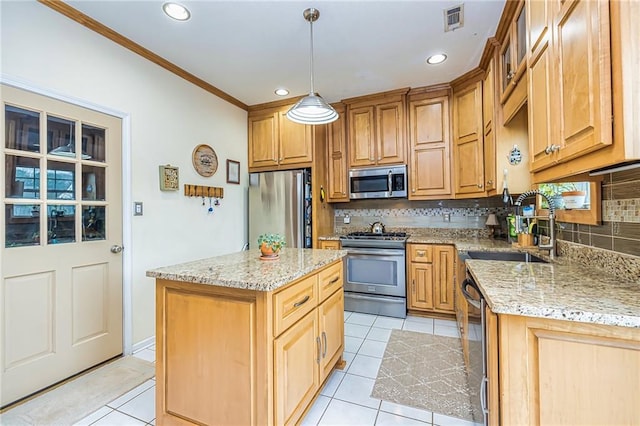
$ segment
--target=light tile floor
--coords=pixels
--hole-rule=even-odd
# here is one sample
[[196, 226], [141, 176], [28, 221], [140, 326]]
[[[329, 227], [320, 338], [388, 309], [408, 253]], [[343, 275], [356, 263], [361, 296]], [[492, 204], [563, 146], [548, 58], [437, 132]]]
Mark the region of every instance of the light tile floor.
[[[408, 316], [405, 320], [401, 319], [357, 313], [345, 312], [345, 347], [344, 358], [348, 364], [344, 371], [337, 370], [332, 373], [314, 404], [303, 420], [302, 425], [398, 425], [479, 426], [459, 419], [377, 399], [370, 396], [392, 328], [447, 336], [460, 337], [455, 321], [442, 320]], [[151, 379], [116, 399], [80, 421], [76, 425], [154, 425], [155, 380]], [[135, 352], [134, 356], [150, 361], [155, 361], [155, 345]], [[471, 334], [474, 338], [479, 336], [479, 331], [472, 328]]]

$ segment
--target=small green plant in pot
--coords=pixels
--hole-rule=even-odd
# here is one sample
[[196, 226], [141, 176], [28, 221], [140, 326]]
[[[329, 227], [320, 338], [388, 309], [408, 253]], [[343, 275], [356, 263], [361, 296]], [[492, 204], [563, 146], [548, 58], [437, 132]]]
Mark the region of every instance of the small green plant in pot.
[[277, 257], [281, 248], [285, 246], [286, 244], [284, 237], [278, 234], [261, 234], [258, 239], [258, 245], [260, 248], [261, 253], [263, 257]]

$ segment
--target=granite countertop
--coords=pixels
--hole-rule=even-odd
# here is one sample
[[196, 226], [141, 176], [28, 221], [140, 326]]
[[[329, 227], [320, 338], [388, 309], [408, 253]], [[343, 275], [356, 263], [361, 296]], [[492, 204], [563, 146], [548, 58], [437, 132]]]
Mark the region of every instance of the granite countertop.
[[597, 270], [591, 270], [580, 265], [559, 262], [549, 263], [533, 263], [479, 260], [466, 260], [468, 269], [483, 293], [490, 308], [495, 313], [547, 318], [626, 327], [640, 328], [640, 287], [638, 283], [614, 277]]
[[346, 255], [346, 251], [340, 250], [329, 250], [282, 248], [278, 260], [261, 260], [257, 250], [234, 253], [150, 270], [146, 272], [145, 276], [169, 280], [200, 284], [260, 291], [273, 291], [295, 280], [335, 261], [340, 259]]

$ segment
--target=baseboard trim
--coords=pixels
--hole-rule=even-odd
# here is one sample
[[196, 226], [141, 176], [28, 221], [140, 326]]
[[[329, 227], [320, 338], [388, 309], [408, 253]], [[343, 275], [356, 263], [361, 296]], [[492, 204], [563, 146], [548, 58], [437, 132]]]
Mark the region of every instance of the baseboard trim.
[[134, 344], [132, 347], [132, 352], [134, 353], [140, 350], [153, 345], [155, 344], [155, 336], [152, 336], [139, 342]]

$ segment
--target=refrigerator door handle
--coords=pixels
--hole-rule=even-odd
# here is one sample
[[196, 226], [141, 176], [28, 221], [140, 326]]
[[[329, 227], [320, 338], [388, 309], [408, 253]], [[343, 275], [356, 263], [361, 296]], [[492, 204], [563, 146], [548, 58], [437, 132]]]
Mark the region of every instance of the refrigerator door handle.
[[298, 227], [297, 238], [297, 247], [304, 248], [304, 241], [306, 225], [304, 218], [304, 173], [300, 172], [296, 174], [296, 180], [297, 220]]

